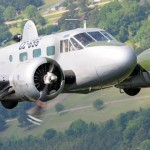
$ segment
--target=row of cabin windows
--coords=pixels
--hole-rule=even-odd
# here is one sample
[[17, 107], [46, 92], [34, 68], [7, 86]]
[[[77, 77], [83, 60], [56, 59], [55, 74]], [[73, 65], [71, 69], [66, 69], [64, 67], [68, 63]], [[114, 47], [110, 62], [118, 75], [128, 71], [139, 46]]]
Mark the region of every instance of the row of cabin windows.
[[[55, 46], [51, 46], [47, 47], [46, 53], [47, 51], [47, 56], [50, 56], [55, 54]], [[22, 62], [28, 59], [28, 53], [26, 52], [21, 53], [19, 54], [19, 58], [20, 62]], [[33, 51], [33, 58], [40, 57], [42, 52], [41, 53], [41, 49], [36, 49], [34, 50]], [[13, 61], [13, 57], [11, 54], [9, 57], [9, 61], [12, 62]]]

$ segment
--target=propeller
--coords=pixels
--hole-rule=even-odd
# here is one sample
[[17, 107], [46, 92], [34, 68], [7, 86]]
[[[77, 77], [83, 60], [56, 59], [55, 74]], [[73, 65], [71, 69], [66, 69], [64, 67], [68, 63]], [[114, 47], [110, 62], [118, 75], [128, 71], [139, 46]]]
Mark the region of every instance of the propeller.
[[42, 116], [41, 115], [44, 111], [45, 105], [46, 107], [46, 102], [48, 99], [47, 100], [47, 95], [52, 94], [56, 92], [56, 90], [53, 90], [49, 91], [50, 87], [50, 85], [51, 87], [53, 83], [57, 82], [57, 78], [58, 79], [56, 75], [53, 73], [54, 67], [54, 62], [55, 64], [54, 60], [53, 62], [50, 66], [49, 70], [46, 75], [45, 75], [43, 79], [44, 83], [44, 85], [45, 85], [43, 89], [40, 93], [40, 97], [38, 99], [36, 103], [36, 105], [31, 114], [28, 114], [27, 119], [30, 122], [37, 125], [41, 125], [42, 121], [43, 120], [38, 119]]

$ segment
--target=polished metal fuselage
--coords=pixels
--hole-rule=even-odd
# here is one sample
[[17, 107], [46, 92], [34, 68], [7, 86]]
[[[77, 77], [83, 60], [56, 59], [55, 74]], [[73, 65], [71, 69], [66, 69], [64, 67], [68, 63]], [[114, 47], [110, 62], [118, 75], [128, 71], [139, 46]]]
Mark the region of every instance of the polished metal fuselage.
[[[117, 84], [127, 78], [131, 73], [135, 67], [137, 63], [137, 59], [135, 53], [127, 46], [116, 41], [116, 42], [107, 41], [102, 43], [100, 42], [95, 42], [95, 44], [87, 46], [80, 50], [65, 52], [60, 54], [60, 41], [70, 37], [76, 33], [85, 32], [92, 29], [77, 29], [74, 31], [64, 32], [43, 37], [39, 37], [39, 43], [37, 47], [32, 47], [23, 49], [19, 49], [24, 41], [5, 47], [0, 50], [0, 81], [9, 81], [10, 75], [13, 71], [15, 67], [21, 63], [19, 60], [19, 54], [23, 52], [28, 52], [28, 59], [33, 59], [33, 50], [38, 48], [42, 49], [42, 53], [40, 57], [44, 57], [54, 59], [58, 62], [63, 70], [71, 70], [75, 73], [76, 79], [75, 83], [67, 87], [67, 91], [77, 90], [82, 89], [90, 89], [96, 87], [101, 88], [105, 86]], [[56, 52], [54, 56], [47, 56], [46, 49], [49, 46], [55, 46]], [[13, 58], [12, 62], [8, 61], [11, 54]]]

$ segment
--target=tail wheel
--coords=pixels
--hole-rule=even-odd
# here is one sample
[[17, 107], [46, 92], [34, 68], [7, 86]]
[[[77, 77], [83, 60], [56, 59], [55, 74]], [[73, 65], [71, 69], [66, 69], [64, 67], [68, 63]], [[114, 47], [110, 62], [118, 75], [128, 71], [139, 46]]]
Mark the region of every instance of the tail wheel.
[[130, 96], [134, 96], [138, 94], [139, 93], [141, 89], [139, 88], [129, 89], [125, 88], [127, 89], [123, 89], [126, 94]]
[[1, 102], [2, 106], [8, 109], [12, 109], [16, 107], [18, 103], [18, 101], [12, 101], [6, 100], [2, 100]]

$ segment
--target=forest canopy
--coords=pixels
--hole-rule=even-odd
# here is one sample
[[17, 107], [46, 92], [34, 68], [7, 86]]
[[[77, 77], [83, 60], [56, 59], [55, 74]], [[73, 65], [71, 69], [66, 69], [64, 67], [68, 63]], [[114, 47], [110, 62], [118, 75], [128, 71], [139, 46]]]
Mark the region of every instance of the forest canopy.
[[16, 140], [14, 139], [1, 140], [0, 143], [1, 150], [20, 150], [20, 144], [22, 150], [27, 150], [25, 149], [32, 150], [39, 149], [50, 150], [48, 149], [55, 150], [110, 150], [138, 150], [136, 149], [145, 150], [150, 150], [150, 139], [149, 141], [150, 135], [150, 109], [145, 110], [141, 109], [138, 111], [132, 111], [125, 113], [120, 114], [115, 120], [109, 120], [102, 124], [88, 123], [80, 119], [73, 122], [65, 132], [58, 132], [54, 129], [50, 129], [46, 130], [44, 134], [40, 137], [29, 136], [25, 138]]
[[16, 10], [20, 11], [24, 9], [29, 5], [32, 5], [37, 6], [37, 7], [42, 5], [43, 3], [43, 1], [41, 0], [0, 0], [0, 5], [1, 5], [5, 7], [12, 6], [16, 8]]
[[137, 50], [137, 54], [144, 50], [150, 47], [150, 34], [149, 29], [150, 15], [150, 1], [148, 0], [132, 0], [134, 1], [126, 0], [119, 1], [117, 0], [113, 1], [103, 6], [99, 7], [89, 8], [88, 5], [88, 0], [84, 1], [84, 5], [81, 5], [83, 1], [76, 0], [78, 1], [69, 0], [67, 8], [68, 8], [69, 12], [64, 13], [62, 17], [59, 21], [59, 25], [62, 30], [67, 30], [77, 28], [83, 26], [81, 21], [68, 22], [63, 20], [70, 18], [81, 18], [81, 16], [83, 16], [88, 19], [88, 27], [96, 27], [101, 28], [106, 30], [114, 36], [120, 41], [122, 42], [126, 42], [135, 49]]

